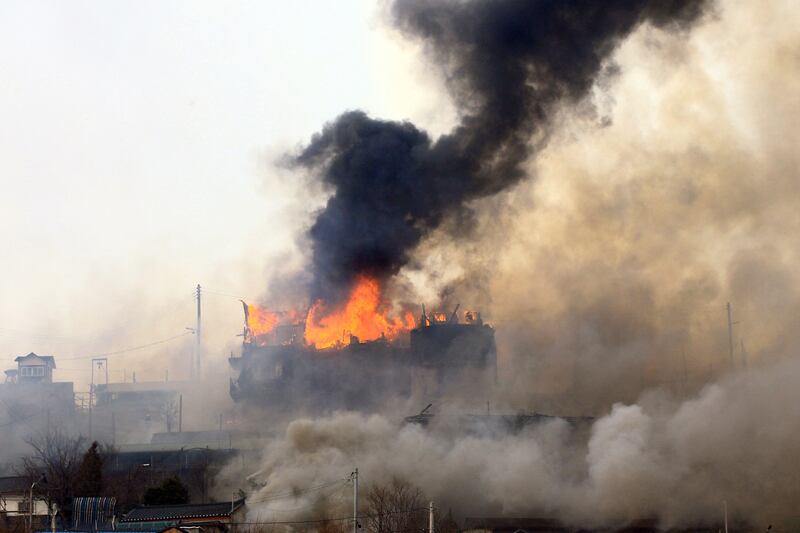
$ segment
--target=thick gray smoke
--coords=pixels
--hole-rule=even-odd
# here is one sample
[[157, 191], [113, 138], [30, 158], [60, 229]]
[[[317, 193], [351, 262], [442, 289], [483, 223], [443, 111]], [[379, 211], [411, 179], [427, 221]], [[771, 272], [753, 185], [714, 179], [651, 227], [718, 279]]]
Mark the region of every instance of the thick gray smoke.
[[400, 426], [384, 417], [344, 413], [321, 419], [299, 419], [290, 424], [284, 436], [269, 444], [257, 481], [267, 486], [252, 496], [251, 518], [266, 521], [315, 516], [314, 505], [325, 499], [327, 516], [347, 516], [350, 503], [349, 490], [338, 484], [319, 492], [306, 493], [302, 490], [344, 478], [357, 465], [365, 487], [384, 485], [397, 477], [418, 486], [443, 509], [450, 509], [458, 516], [533, 516], [558, 518], [571, 526], [620, 526], [640, 518], [657, 518], [662, 527], [717, 524], [721, 521], [723, 502], [727, 501], [733, 521], [743, 520], [755, 526], [788, 518], [800, 493], [795, 482], [795, 470], [800, 464], [800, 421], [793, 408], [800, 400], [800, 362], [794, 359], [756, 372], [739, 374], [707, 388], [683, 404], [655, 394], [635, 405], [615, 404], [610, 413], [593, 423], [587, 445], [576, 443], [574, 433], [565, 421], [554, 421], [515, 435], [454, 434], [446, 427], [423, 429], [415, 425]]
[[396, 24], [408, 37], [423, 40], [436, 64], [442, 68], [462, 120], [453, 131], [435, 140], [412, 124], [371, 119], [362, 112], [347, 112], [325, 127], [296, 158], [296, 163], [318, 172], [333, 194], [310, 228], [313, 251], [312, 299], [338, 300], [350, 286], [356, 275], [365, 273], [384, 279], [400, 271], [422, 239], [449, 217], [470, 218], [469, 201], [499, 193], [527, 176], [523, 165], [535, 147], [543, 145], [549, 136], [549, 124], [556, 106], [583, 99], [620, 41], [643, 22], [675, 30], [695, 20], [702, 11], [702, 0], [575, 1], [571, 2], [517, 0], [487, 1], [436, 1], [400, 0], [393, 5], [392, 12]]
[[[584, 446], [576, 443], [564, 423], [556, 422], [516, 435], [455, 436], [445, 426], [425, 431], [380, 417], [343, 414], [320, 420], [298, 420], [266, 448], [258, 480], [268, 483], [256, 498], [344, 477], [357, 465], [367, 485], [384, 483], [396, 475], [418, 485], [442, 507], [473, 515], [554, 516], [581, 526], [623, 523], [634, 518], [659, 517], [663, 526], [721, 522], [724, 500], [734, 519], [745, 519], [756, 529], [796, 514], [797, 489], [792, 476], [800, 464], [800, 419], [797, 415], [800, 341], [796, 320], [800, 313], [800, 162], [796, 124], [800, 122], [800, 35], [795, 2], [720, 2], [718, 12], [684, 36], [641, 24], [609, 57], [620, 69], [598, 77], [583, 101], [550, 110], [558, 115], [547, 144], [524, 168], [538, 180], [520, 182], [501, 195], [475, 206], [476, 224], [470, 244], [455, 242], [440, 228], [427, 235], [412, 256], [419, 270], [400, 272], [424, 292], [438, 294], [451, 285], [462, 303], [483, 298], [498, 332], [501, 392], [510, 408], [598, 415]], [[290, 519], [292, 510], [316, 503], [316, 496], [305, 494], [252, 507], [261, 519]], [[725, 306], [730, 300], [734, 311], [734, 361], [730, 361]], [[329, 505], [349, 505], [346, 494], [328, 495]]]

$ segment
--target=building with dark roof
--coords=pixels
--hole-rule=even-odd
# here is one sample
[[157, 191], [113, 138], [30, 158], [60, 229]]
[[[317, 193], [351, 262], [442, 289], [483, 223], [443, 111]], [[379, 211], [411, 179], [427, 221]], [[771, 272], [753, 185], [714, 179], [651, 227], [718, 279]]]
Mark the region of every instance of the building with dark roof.
[[[16, 524], [23, 524], [30, 511], [30, 479], [24, 476], [0, 477], [0, 530]], [[34, 494], [34, 503], [32, 511], [36, 523], [47, 523], [50, 510], [45, 500], [39, 494]]]
[[117, 529], [125, 531], [158, 531], [173, 527], [200, 527], [205, 530], [227, 531], [230, 524], [242, 521], [245, 514], [245, 502], [243, 498], [239, 500], [217, 503], [149, 506], [137, 506], [130, 511], [117, 523]]
[[32, 352], [24, 356], [16, 357], [14, 361], [18, 363], [17, 381], [20, 383], [52, 383], [53, 371], [56, 368], [54, 356], [40, 356]]

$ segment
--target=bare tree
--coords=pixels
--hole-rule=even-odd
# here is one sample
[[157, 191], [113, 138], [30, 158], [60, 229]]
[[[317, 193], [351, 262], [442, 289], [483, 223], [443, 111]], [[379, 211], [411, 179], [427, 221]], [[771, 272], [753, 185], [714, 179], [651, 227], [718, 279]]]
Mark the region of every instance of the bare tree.
[[19, 469], [21, 474], [29, 478], [31, 484], [44, 474], [46, 481], [37, 485], [38, 492], [50, 505], [54, 504], [63, 512], [69, 513], [74, 486], [80, 467], [86, 447], [84, 438], [79, 436], [72, 436], [58, 426], [54, 426], [48, 431], [36, 433], [25, 440], [32, 447], [33, 455], [22, 458]]
[[179, 416], [179, 410], [178, 401], [173, 397], [166, 400], [156, 409], [157, 416], [164, 420], [167, 432], [171, 432], [175, 429], [177, 429]]
[[452, 512], [448, 509], [446, 513], [440, 510], [435, 514], [435, 524], [434, 524], [436, 533], [459, 533], [461, 529], [452, 516]]
[[317, 533], [346, 533], [351, 531], [349, 523], [342, 521], [328, 521], [313, 525], [307, 530], [313, 530]]
[[117, 501], [117, 510], [126, 510], [141, 503], [143, 493], [151, 483], [151, 474], [148, 467], [144, 468], [139, 464], [120, 468], [115, 459], [116, 450], [112, 447], [104, 447], [102, 451], [103, 463], [103, 491], [105, 496], [114, 496]]
[[421, 490], [400, 479], [394, 478], [390, 484], [371, 487], [367, 493], [366, 499], [368, 508], [364, 526], [369, 533], [413, 533], [427, 531], [427, 513], [424, 503], [424, 496]]

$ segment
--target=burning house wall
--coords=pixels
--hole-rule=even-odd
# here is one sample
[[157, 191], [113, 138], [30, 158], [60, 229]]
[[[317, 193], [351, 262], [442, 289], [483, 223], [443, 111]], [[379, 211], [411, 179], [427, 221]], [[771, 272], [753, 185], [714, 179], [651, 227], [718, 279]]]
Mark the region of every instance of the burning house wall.
[[[238, 376], [231, 382], [231, 395], [235, 401], [244, 401], [285, 413], [316, 413], [340, 409], [370, 411], [379, 409], [394, 401], [432, 401], [446, 396], [450, 388], [470, 386], [475, 394], [486, 396], [490, 392], [496, 378], [496, 352], [493, 328], [483, 323], [459, 323], [455, 314], [445, 324], [423, 319], [418, 327], [400, 332], [396, 327], [399, 321], [392, 323], [381, 317], [376, 321], [386, 329], [373, 330], [366, 341], [347, 330], [337, 334], [334, 340], [317, 349], [315, 333], [301, 342], [295, 335], [287, 342], [278, 342], [281, 337], [274, 334], [280, 327], [298, 329], [297, 325], [274, 326], [269, 335], [245, 334], [241, 357], [229, 360]], [[363, 307], [345, 305], [335, 321], [337, 329], [343, 323], [376, 325], [371, 303], [365, 315]], [[252, 320], [254, 306], [248, 306], [246, 331], [257, 325]], [[313, 316], [313, 307], [306, 320], [306, 334]], [[356, 314], [348, 318], [348, 309]], [[413, 318], [407, 318], [407, 323], [413, 323]]]

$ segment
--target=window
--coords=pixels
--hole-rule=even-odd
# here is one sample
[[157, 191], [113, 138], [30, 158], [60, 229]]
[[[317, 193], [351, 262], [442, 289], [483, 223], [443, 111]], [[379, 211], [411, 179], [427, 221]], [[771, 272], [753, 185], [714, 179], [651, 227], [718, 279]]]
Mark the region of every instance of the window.
[[20, 376], [29, 377], [33, 376], [34, 377], [41, 377], [45, 375], [45, 370], [44, 366], [22, 366], [20, 369]]
[[20, 376], [31, 376], [32, 367], [31, 367], [24, 366], [20, 368], [20, 373], [19, 371]]
[[33, 367], [33, 375], [36, 376], [44, 376], [45, 372], [44, 373], [45, 368], [43, 366]]
[[26, 500], [22, 500], [17, 503], [18, 509], [17, 509], [19, 513], [29, 513], [30, 509], [29, 500], [25, 499]]

